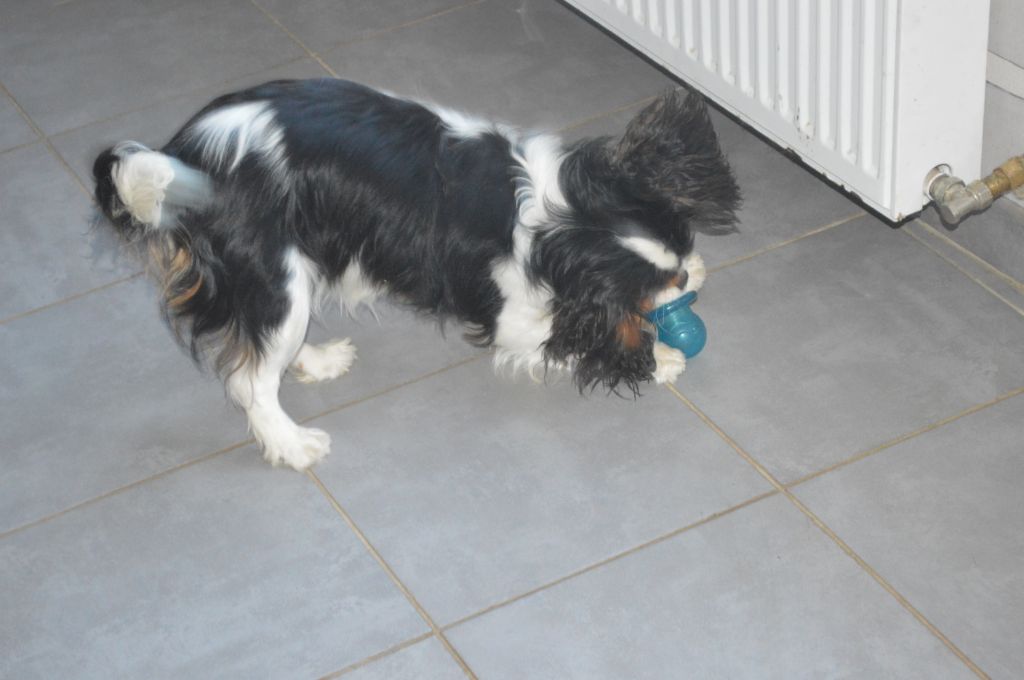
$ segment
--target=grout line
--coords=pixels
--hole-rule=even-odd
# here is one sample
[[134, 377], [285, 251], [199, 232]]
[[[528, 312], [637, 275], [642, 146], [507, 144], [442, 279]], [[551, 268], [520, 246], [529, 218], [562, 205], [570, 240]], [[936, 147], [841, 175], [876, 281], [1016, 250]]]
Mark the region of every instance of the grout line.
[[0, 541], [9, 536], [53, 520], [71, 512], [93, 504], [141, 485], [168, 475], [183, 469], [232, 451], [254, 442], [253, 438], [248, 440], [236, 443], [209, 453], [203, 454], [144, 478], [139, 479], [68, 507], [61, 510], [0, 533]]
[[0, 156], [13, 152], [24, 149], [38, 143], [44, 141], [38, 137], [33, 140], [0, 150]]
[[771, 490], [723, 510], [711, 514], [687, 525], [673, 530], [560, 577], [524, 592], [507, 598], [478, 611], [442, 626], [442, 630], [446, 631], [456, 627], [523, 599], [556, 586], [569, 580], [629, 556], [640, 551], [671, 539], [679, 535], [745, 508], [777, 494], [778, 490]]
[[381, 651], [354, 663], [320, 677], [318, 680], [332, 680], [350, 672], [392, 655], [425, 640], [433, 637], [433, 632], [428, 632], [415, 637]]
[[809, 231], [787, 240], [775, 243], [748, 254], [707, 269], [708, 274], [745, 262], [759, 256], [773, 251], [850, 222], [867, 215], [866, 211], [859, 211], [853, 214]]
[[[966, 277], [992, 295], [1013, 309], [1020, 315], [1024, 316], [1024, 310], [1019, 307], [984, 282], [945, 254], [941, 252], [921, 238], [911, 232], [907, 231], [906, 235], [913, 239], [935, 255], [943, 260], [956, 269]], [[1018, 291], [1018, 286], [1014, 284], [1014, 289]], [[1024, 291], [1020, 291], [1023, 295]]]
[[923, 220], [919, 218], [914, 221], [922, 228], [943, 241], [951, 247], [972, 259], [978, 264], [996, 276], [1002, 279], [1013, 288], [1024, 294], [1024, 284], [1012, 276], [1004, 272], [979, 256], [969, 249], [960, 244]]
[[351, 400], [296, 421], [300, 424], [305, 424], [316, 419], [365, 402], [390, 393], [405, 387], [428, 379], [448, 371], [474, 362], [482, 358], [490, 355], [490, 353], [480, 353], [427, 373], [388, 387], [382, 390]]
[[[250, 437], [212, 452], [201, 454], [194, 458], [149, 476], [134, 481], [40, 518], [31, 521], [25, 524], [0, 532], [0, 540], [14, 534], [54, 519], [73, 511], [189, 466], [206, 461], [239, 448], [256, 443], [255, 439]], [[296, 420], [298, 424], [305, 424], [316, 418], [348, 408], [390, 393], [394, 391], [472, 362], [488, 354], [479, 354], [384, 389], [341, 404], [317, 414]]]
[[[458, 5], [400, 24], [332, 44], [325, 48], [329, 51], [355, 43], [366, 41], [391, 32], [411, 27], [416, 25], [468, 7], [480, 4], [486, 0], [472, 0], [472, 1]], [[274, 15], [255, 0], [250, 0], [251, 4], [282, 31], [312, 59], [318, 63], [332, 78], [340, 78], [339, 74], [328, 64], [324, 61], [320, 53], [313, 50], [292, 31], [288, 28]]]
[[63, 156], [56, 148], [49, 137], [44, 137], [43, 141], [46, 146], [53, 157], [61, 165], [91, 204], [95, 204], [95, 200], [92, 192], [82, 179]]
[[433, 634], [442, 644], [468, 677], [475, 680], [476, 676], [461, 656], [454, 648], [442, 631], [423, 607], [357, 525], [352, 518], [312, 470], [307, 470], [306, 474], [310, 478], [332, 506], [404, 596], [430, 628]]
[[[90, 190], [79, 176], [53, 144], [51, 140], [33, 120], [2, 82], [0, 82], [0, 92], [8, 97], [19, 113], [39, 137], [34, 143], [42, 141], [51, 155], [62, 167], [72, 181], [82, 192], [91, 204], [94, 204], [94, 198]], [[83, 297], [132, 280], [142, 275], [143, 271], [139, 271], [93, 288], [77, 293], [47, 304], [18, 313], [0, 320], [0, 326], [25, 317]]]
[[557, 128], [554, 132], [563, 133], [604, 118], [629, 109], [634, 107], [638, 107], [654, 101], [660, 95], [653, 95], [632, 102], [604, 112], [588, 116], [569, 123], [561, 128]]
[[447, 8], [419, 18], [410, 20], [401, 24], [373, 31], [345, 40], [329, 45], [325, 49], [329, 51], [356, 43], [367, 41], [388, 33], [408, 28], [463, 9], [482, 4], [488, 0], [471, 0], [458, 5], [451, 6]]
[[1011, 301], [953, 260], [945, 255], [917, 236], [908, 232], [907, 235], [919, 243], [932, 253], [950, 265], [967, 278], [993, 296], [1010, 307], [1019, 314], [1024, 315], [1024, 311]]
[[971, 670], [977, 677], [989, 680], [989, 676], [983, 671], [943, 633], [886, 580], [878, 571], [873, 568], [797, 497], [793, 492], [780, 482], [759, 462], [747, 452], [673, 385], [665, 385], [668, 389], [767, 481], [773, 486], [859, 566], [866, 572], [907, 611], [935, 636]]
[[51, 154], [63, 167], [67, 171], [74, 182], [91, 202], [93, 198], [92, 193], [89, 189], [82, 181], [63, 157], [55, 148], [50, 139], [34, 121], [13, 95], [1, 81], [0, 83], [0, 92], [6, 95], [20, 114], [47, 148]]
[[[0, 81], [0, 94], [5, 95], [12, 103], [16, 110], [26, 123], [31, 128], [38, 138], [45, 138], [45, 135], [20, 104], [2, 81]], [[34, 141], [40, 141], [38, 139]]]
[[250, 0], [251, 4], [283, 32], [299, 47], [312, 59], [316, 62], [330, 75], [335, 78], [339, 77], [337, 73], [315, 52], [311, 49], [300, 39], [271, 13], [255, 0]]
[[23, 318], [84, 297], [104, 290], [133, 280], [143, 275], [144, 271], [139, 271], [134, 273], [98, 286], [43, 305], [38, 307], [23, 311], [8, 317], [0, 319], [0, 326]]
[[[36, 140], [0, 151], [0, 155], [49, 138], [65, 135], [96, 124], [110, 121], [126, 115], [143, 112], [163, 104], [210, 90], [237, 80], [244, 79], [267, 71], [281, 68], [312, 57], [323, 68], [334, 77], [339, 76], [274, 17], [254, 1], [252, 3], [306, 52], [303, 56], [296, 57], [249, 72], [227, 78], [212, 84], [186, 90], [170, 96], [154, 99], [143, 106], [119, 111], [115, 113], [46, 135], [28, 119], [27, 115], [19, 105], [18, 110], [39, 136]], [[344, 41], [331, 45], [331, 49], [368, 39], [380, 34], [414, 25], [469, 6], [480, 4], [487, 0], [474, 0], [470, 2], [455, 6], [418, 19], [385, 29], [348, 41]], [[66, 0], [58, 5], [68, 4], [76, 0]], [[8, 92], [0, 82], [0, 91]]]
[[901, 435], [870, 449], [863, 451], [833, 465], [811, 473], [785, 484], [787, 488], [791, 489], [797, 486], [872, 456], [878, 453], [916, 437], [949, 424], [1024, 393], [1024, 387], [1022, 387], [1001, 395], [990, 401], [976, 405], [943, 419], [924, 426], [912, 432]]
[[245, 79], [258, 74], [288, 66], [309, 58], [303, 55], [251, 72], [245, 73], [221, 80], [212, 84], [186, 90], [176, 94], [155, 99], [140, 107], [127, 109], [65, 129], [52, 133], [49, 137], [54, 138], [78, 131], [84, 128], [111, 121], [124, 116], [148, 111], [164, 104], [202, 93], [238, 80]]

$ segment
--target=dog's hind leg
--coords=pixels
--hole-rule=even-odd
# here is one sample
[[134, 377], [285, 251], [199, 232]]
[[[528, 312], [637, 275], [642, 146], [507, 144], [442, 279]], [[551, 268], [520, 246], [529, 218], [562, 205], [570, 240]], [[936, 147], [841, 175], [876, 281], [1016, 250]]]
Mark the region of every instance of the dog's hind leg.
[[293, 360], [290, 367], [293, 374], [299, 382], [310, 383], [334, 379], [346, 373], [356, 358], [356, 349], [349, 338], [345, 338], [318, 345], [304, 343]]
[[228, 377], [227, 388], [232, 397], [246, 412], [252, 432], [263, 448], [265, 458], [274, 465], [285, 464], [297, 470], [303, 470], [323, 458], [329, 451], [330, 439], [325, 431], [298, 426], [282, 409], [278, 395], [282, 374], [296, 358], [302, 348], [309, 322], [311, 298], [311, 273], [301, 257], [292, 252], [287, 258], [291, 276], [287, 288], [288, 310], [283, 321], [269, 335], [261, 357], [252, 359]]

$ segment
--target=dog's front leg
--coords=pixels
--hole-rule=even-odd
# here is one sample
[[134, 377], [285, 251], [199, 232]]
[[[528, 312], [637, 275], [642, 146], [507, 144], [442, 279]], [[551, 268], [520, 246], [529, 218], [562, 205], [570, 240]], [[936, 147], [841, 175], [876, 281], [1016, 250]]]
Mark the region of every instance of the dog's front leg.
[[348, 372], [356, 357], [356, 349], [349, 338], [335, 340], [319, 345], [303, 344], [292, 361], [290, 369], [297, 380], [304, 383], [314, 383], [334, 379]]
[[674, 383], [685, 369], [686, 359], [682, 351], [671, 347], [659, 341], [655, 341], [653, 351], [656, 364], [652, 377], [656, 384]]
[[700, 254], [696, 252], [692, 252], [683, 259], [682, 266], [687, 275], [686, 282], [683, 291], [684, 294], [688, 292], [700, 290], [704, 283], [706, 278], [706, 269], [705, 264]]

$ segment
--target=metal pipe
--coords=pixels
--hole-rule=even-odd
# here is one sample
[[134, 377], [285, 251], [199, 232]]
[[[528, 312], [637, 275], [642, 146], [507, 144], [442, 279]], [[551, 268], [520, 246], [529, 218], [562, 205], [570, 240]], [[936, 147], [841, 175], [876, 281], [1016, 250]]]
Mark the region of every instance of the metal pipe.
[[935, 203], [943, 220], [949, 224], [957, 224], [968, 215], [988, 208], [999, 196], [1024, 186], [1024, 156], [1010, 158], [993, 171], [990, 175], [966, 185], [963, 180], [951, 175], [949, 166], [938, 166], [928, 173], [925, 183], [925, 192]]

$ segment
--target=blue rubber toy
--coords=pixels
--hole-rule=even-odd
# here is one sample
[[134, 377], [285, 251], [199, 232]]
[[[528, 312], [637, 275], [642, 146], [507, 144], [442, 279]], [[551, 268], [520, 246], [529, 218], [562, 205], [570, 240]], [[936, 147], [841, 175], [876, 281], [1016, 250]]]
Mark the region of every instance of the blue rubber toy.
[[691, 305], [697, 300], [697, 294], [694, 290], [676, 299], [649, 312], [647, 317], [657, 328], [659, 341], [682, 351], [688, 359], [698, 354], [705, 346], [707, 337], [706, 326], [697, 314], [691, 309]]

